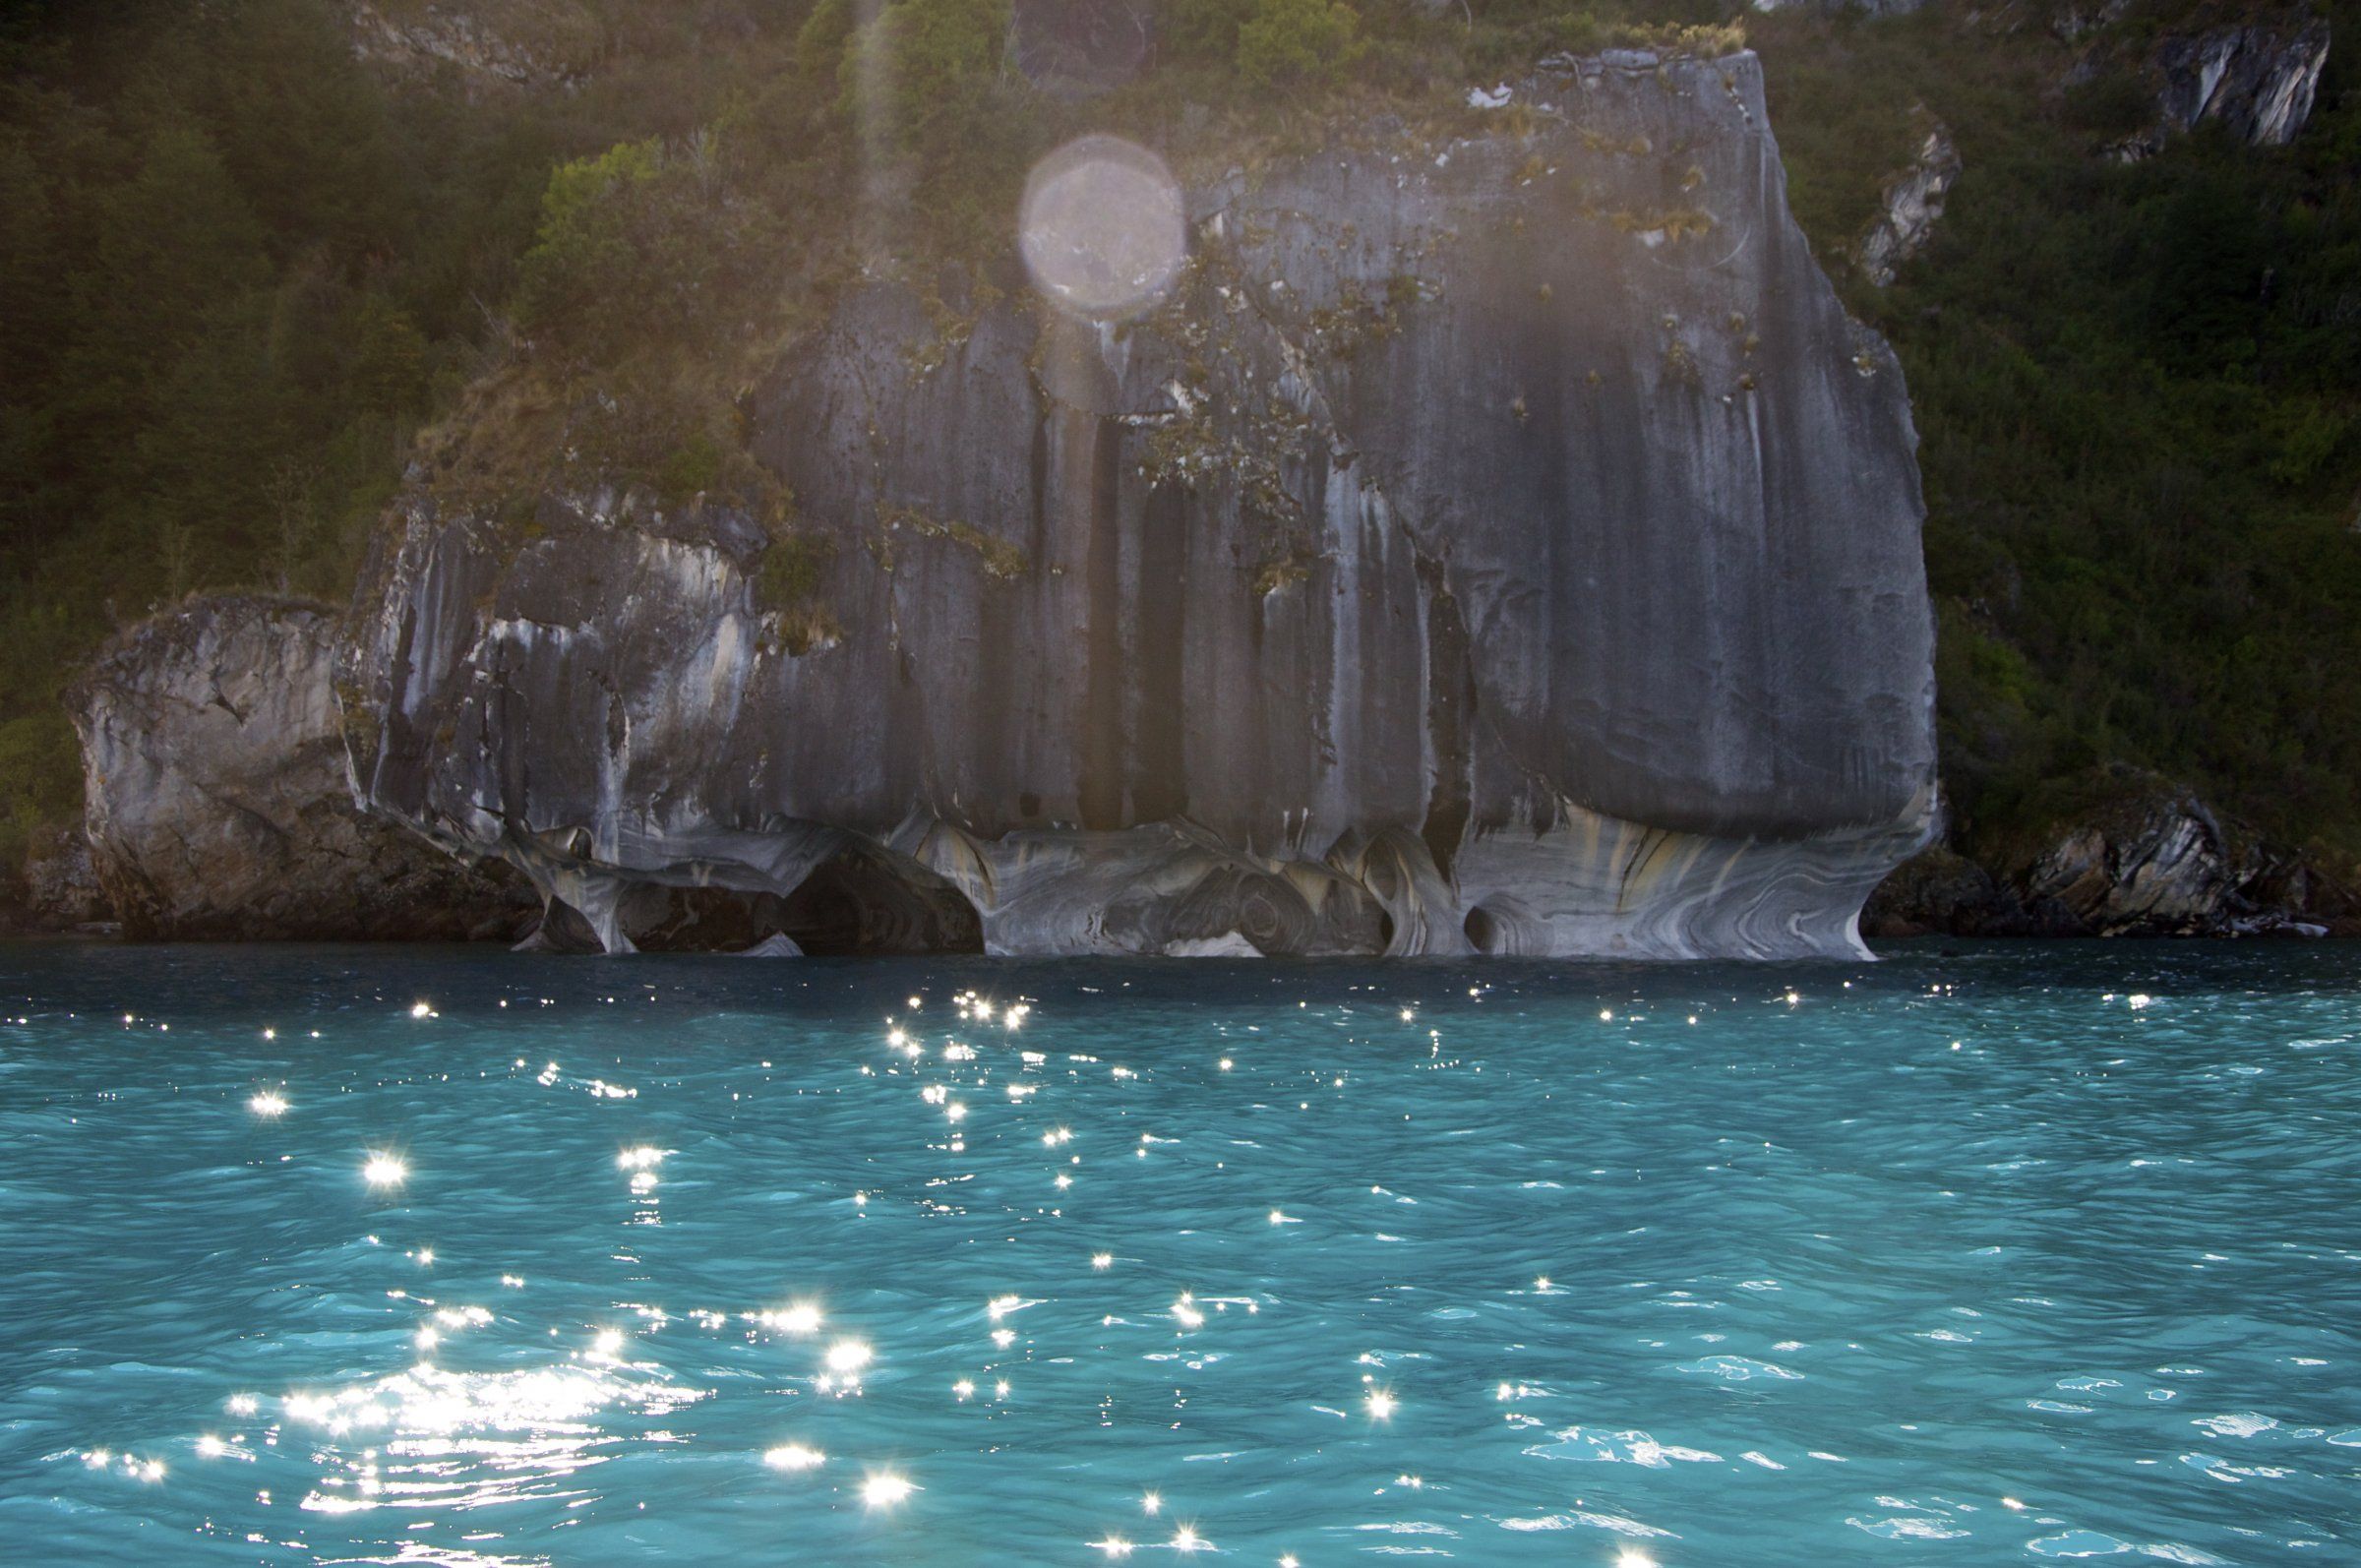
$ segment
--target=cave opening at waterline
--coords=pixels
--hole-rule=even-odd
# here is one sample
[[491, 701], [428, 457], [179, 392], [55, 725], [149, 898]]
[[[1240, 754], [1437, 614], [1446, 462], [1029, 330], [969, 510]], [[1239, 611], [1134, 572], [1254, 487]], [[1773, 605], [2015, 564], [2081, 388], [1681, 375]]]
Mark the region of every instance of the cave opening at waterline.
[[782, 931], [813, 955], [870, 954], [983, 953], [982, 919], [974, 906], [952, 883], [906, 859], [864, 846], [852, 846], [823, 862], [781, 902]]
[[[952, 884], [902, 857], [865, 845], [851, 845], [825, 859], [786, 894], [711, 885], [688, 886], [642, 883], [626, 890], [617, 903], [617, 923], [633, 947], [644, 952], [742, 954], [770, 951], [782, 936], [802, 953], [815, 956], [874, 956], [983, 953], [982, 920], [974, 905]], [[545, 914], [541, 945], [556, 951], [595, 952], [601, 950], [591, 923], [563, 900], [552, 899]]]

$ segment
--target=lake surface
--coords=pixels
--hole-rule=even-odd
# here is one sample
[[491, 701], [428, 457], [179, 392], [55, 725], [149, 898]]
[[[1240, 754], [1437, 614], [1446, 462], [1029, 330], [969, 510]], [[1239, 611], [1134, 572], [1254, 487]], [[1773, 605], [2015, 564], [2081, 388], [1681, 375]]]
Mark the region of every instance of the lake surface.
[[2340, 944], [1905, 944], [1883, 965], [1043, 963], [539, 959], [460, 949], [0, 947], [0, 1556], [26, 1564], [1094, 1563], [1113, 1560], [1327, 1564], [1410, 1554], [1478, 1563], [2361, 1562], [2361, 947]]

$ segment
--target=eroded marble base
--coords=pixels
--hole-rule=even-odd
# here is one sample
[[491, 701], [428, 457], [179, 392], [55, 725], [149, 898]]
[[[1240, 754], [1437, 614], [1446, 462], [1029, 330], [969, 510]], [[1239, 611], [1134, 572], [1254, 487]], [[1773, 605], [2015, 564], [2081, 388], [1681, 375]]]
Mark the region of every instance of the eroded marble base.
[[[1466, 955], [1700, 958], [1869, 957], [1855, 927], [1861, 904], [1887, 872], [1926, 840], [1931, 801], [1887, 824], [1794, 840], [1740, 840], [1647, 827], [1561, 803], [1546, 830], [1518, 826], [1464, 837], [1444, 870], [1419, 835], [1404, 826], [1345, 835], [1321, 857], [1258, 855], [1187, 823], [1160, 823], [1117, 831], [1020, 830], [990, 840], [922, 814], [881, 836], [802, 823], [746, 839], [761, 853], [719, 859], [672, 855], [636, 866], [584, 859], [542, 837], [500, 848], [544, 893], [550, 914], [529, 944], [543, 950], [626, 952], [644, 948], [797, 953], [971, 951], [1009, 956], [1225, 956]], [[741, 835], [707, 835], [703, 847], [718, 848]]]

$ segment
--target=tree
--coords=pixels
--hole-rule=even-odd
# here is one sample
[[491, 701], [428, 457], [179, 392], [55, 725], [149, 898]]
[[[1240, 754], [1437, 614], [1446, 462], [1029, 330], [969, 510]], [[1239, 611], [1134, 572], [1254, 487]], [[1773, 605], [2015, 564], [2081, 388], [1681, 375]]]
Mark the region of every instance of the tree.
[[520, 261], [516, 315], [527, 328], [595, 333], [623, 325], [620, 319], [643, 304], [633, 283], [641, 270], [637, 214], [646, 189], [656, 181], [662, 162], [662, 144], [652, 139], [616, 145], [603, 153], [562, 163], [550, 174], [534, 243]]

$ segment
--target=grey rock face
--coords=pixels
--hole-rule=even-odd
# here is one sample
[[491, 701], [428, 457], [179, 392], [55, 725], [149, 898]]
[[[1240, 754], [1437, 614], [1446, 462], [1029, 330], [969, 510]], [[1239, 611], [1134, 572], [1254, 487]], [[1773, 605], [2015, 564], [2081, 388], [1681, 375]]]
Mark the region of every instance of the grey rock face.
[[1857, 259], [1865, 274], [1880, 288], [1892, 284], [1897, 268], [1923, 249], [1943, 211], [1946, 196], [1961, 174], [1962, 162], [1947, 127], [1934, 120], [1928, 123], [1911, 165], [1891, 179], [1884, 190], [1882, 211], [1859, 241]]
[[[570, 87], [581, 80], [583, 63], [600, 42], [601, 24], [595, 11], [576, 0], [487, 0], [416, 7], [347, 0], [346, 8], [355, 55], [396, 76], [414, 78], [449, 69], [469, 87], [492, 86], [534, 89]], [[515, 36], [519, 31], [535, 37], [539, 46]]]
[[[2329, 21], [2298, 12], [2281, 18], [2165, 38], [2149, 61], [2156, 85], [2158, 119], [2155, 126], [2115, 145], [2111, 151], [2122, 160], [2135, 161], [2160, 151], [2171, 135], [2188, 133], [2207, 121], [2219, 121], [2250, 146], [2281, 147], [2294, 139], [2308, 119], [2331, 40]], [[2069, 87], [2100, 73], [2107, 59], [2103, 44], [2069, 75]]]
[[749, 405], [757, 452], [796, 496], [791, 573], [767, 571], [760, 536], [718, 506], [669, 515], [613, 494], [549, 498], [534, 540], [413, 497], [366, 574], [343, 657], [355, 774], [370, 804], [457, 849], [507, 857], [552, 900], [551, 939], [620, 951], [680, 921], [683, 899], [728, 906], [746, 942], [779, 933], [815, 952], [905, 942], [1013, 952], [1853, 953], [1862, 896], [1924, 837], [1932, 806], [1931, 641], [1908, 403], [1886, 344], [1846, 318], [1789, 216], [1753, 56], [1705, 61], [1630, 53], [1555, 62], [1520, 90], [1543, 129], [1433, 141], [1379, 127], [1316, 156], [1192, 186], [1190, 263], [1163, 307], [1123, 327], [1070, 323], [1021, 294], [942, 288], [958, 327], [889, 279], [855, 287]]
[[2281, 146], [2292, 140], [2308, 118], [2330, 47], [2330, 28], [2326, 19], [2225, 28], [2194, 37], [2169, 39], [2158, 48], [2156, 60], [2165, 82], [2158, 101], [2167, 125], [2187, 132], [2206, 120], [2220, 120], [2251, 146]]
[[2224, 863], [2218, 832], [2209, 817], [2187, 810], [2174, 810], [2141, 825], [2124, 843], [2114, 844], [2098, 827], [2084, 827], [2057, 843], [2030, 868], [2026, 882], [2039, 896], [2053, 897], [2109, 934], [2149, 928], [2180, 929], [2210, 913], [2237, 881]]
[[1753, 10], [1764, 13], [1800, 10], [1810, 13], [1833, 15], [1849, 11], [1873, 17], [1907, 15], [1920, 10], [1933, 0], [1750, 0]]
[[317, 606], [251, 597], [206, 600], [128, 632], [101, 654], [68, 698], [86, 758], [87, 833], [94, 874], [129, 935], [146, 938], [449, 938], [513, 933], [534, 910], [514, 876], [481, 874], [389, 821], [365, 816], [352, 800], [333, 689], [334, 619]]

